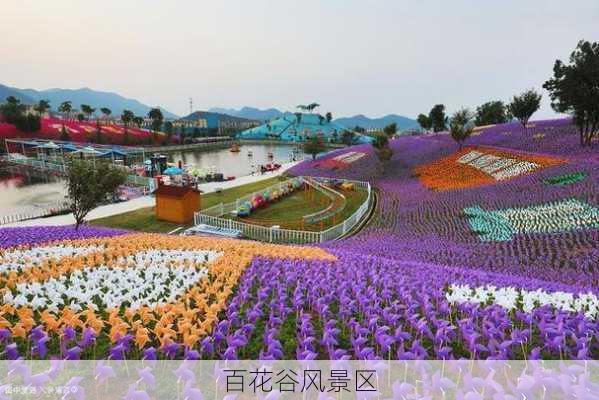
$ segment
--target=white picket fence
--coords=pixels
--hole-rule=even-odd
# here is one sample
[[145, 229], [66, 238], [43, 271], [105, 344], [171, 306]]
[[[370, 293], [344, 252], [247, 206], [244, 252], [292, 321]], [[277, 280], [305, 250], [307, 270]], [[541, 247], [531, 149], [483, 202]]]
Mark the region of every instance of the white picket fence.
[[[336, 179], [338, 181], [353, 183], [357, 187], [367, 191], [367, 198], [353, 214], [342, 222], [324, 231], [309, 231], [282, 229], [274, 227], [267, 227], [259, 225], [240, 222], [227, 218], [220, 217], [237, 209], [238, 202], [222, 203], [199, 212], [195, 213], [194, 218], [195, 225], [204, 224], [214, 226], [219, 228], [234, 229], [242, 232], [245, 237], [255, 240], [273, 243], [300, 244], [320, 243], [327, 241], [335, 240], [345, 235], [353, 229], [362, 219], [368, 211], [373, 200], [372, 189], [370, 183], [359, 181]], [[322, 181], [329, 180], [329, 178], [311, 177], [311, 179]], [[303, 180], [305, 177], [298, 177]], [[242, 199], [249, 197], [245, 196]]]
[[39, 209], [21, 212], [8, 215], [0, 216], [0, 225], [4, 225], [25, 220], [44, 217], [52, 215], [69, 210], [70, 206], [68, 202], [64, 201], [58, 201], [53, 203], [45, 205], [44, 207]]

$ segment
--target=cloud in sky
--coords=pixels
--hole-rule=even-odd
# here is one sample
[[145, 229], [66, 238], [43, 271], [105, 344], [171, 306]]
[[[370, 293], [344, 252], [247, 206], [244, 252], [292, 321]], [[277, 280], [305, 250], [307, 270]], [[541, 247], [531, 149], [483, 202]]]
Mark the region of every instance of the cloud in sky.
[[[377, 116], [393, 112], [414, 117], [437, 103], [445, 103], [450, 111], [463, 106], [474, 108], [482, 102], [493, 99], [508, 99], [514, 94], [531, 87], [539, 88], [550, 75], [555, 58], [567, 59], [579, 39], [599, 40], [599, 3], [595, 0], [563, 1], [525, 1], [509, 0], [489, 2], [459, 0], [418, 2], [391, 0], [306, 0], [301, 2], [288, 0], [164, 1], [153, 0], [139, 1], [106, 0], [101, 2], [55, 0], [7, 2], [0, 13], [0, 83], [21, 87], [46, 88], [55, 87], [76, 88], [85, 86], [100, 90], [114, 91], [152, 105], [159, 104], [179, 114], [188, 112], [188, 98], [193, 97], [196, 108], [256, 106], [289, 109], [300, 103], [317, 101], [336, 115], [365, 114]], [[540, 116], [553, 115], [546, 94]]]

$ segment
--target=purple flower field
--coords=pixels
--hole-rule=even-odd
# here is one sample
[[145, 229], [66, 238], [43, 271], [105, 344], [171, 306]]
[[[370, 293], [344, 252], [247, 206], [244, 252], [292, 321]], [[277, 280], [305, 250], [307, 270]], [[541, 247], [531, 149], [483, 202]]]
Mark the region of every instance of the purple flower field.
[[[183, 345], [181, 336], [161, 346], [149, 342], [144, 353], [136, 355], [145, 358], [274, 359], [599, 359], [599, 143], [590, 149], [580, 149], [577, 133], [568, 119], [550, 121], [535, 121], [527, 130], [515, 123], [492, 127], [470, 138], [466, 146], [493, 146], [507, 152], [524, 152], [559, 157], [567, 162], [477, 187], [438, 191], [424, 187], [414, 169], [455, 153], [459, 148], [447, 134], [402, 137], [390, 142], [394, 155], [384, 170], [370, 145], [353, 146], [327, 155], [324, 160], [355, 150], [367, 155], [342, 168], [322, 160], [303, 162], [292, 169], [291, 174], [350, 178], [370, 181], [377, 190], [377, 211], [369, 224], [352, 237], [319, 245], [337, 258], [314, 259], [249, 257], [236, 287], [226, 301], [226, 306], [206, 336], [198, 337], [195, 346]], [[0, 247], [40, 244], [55, 240], [120, 235], [124, 231], [86, 227], [77, 232], [71, 227], [0, 229]], [[129, 332], [107, 349], [108, 358], [128, 358], [135, 335]], [[78, 347], [89, 348], [90, 331], [69, 332], [68, 343], [84, 343]], [[581, 178], [557, 185], [547, 184], [547, 179], [577, 173]], [[47, 339], [38, 327], [29, 334], [33, 340]], [[5, 356], [14, 358], [22, 354], [5, 345]], [[464, 210], [482, 210], [476, 223]], [[0, 330], [0, 344], [8, 340], [9, 332]], [[508, 235], [482, 231], [487, 225]], [[80, 353], [67, 355], [78, 359]]]
[[[470, 227], [463, 208], [477, 206], [492, 210], [535, 205], [574, 198], [599, 207], [599, 161], [596, 148], [581, 150], [576, 132], [568, 119], [537, 122], [526, 130], [516, 123], [497, 126], [471, 138], [467, 145], [485, 145], [566, 158], [568, 163], [510, 180], [476, 188], [439, 192], [425, 188], [414, 174], [414, 167], [437, 160], [456, 151], [458, 147], [448, 135], [403, 137], [391, 142], [394, 156], [382, 175], [374, 153], [346, 169], [324, 171], [309, 160], [294, 168], [291, 173], [370, 180], [379, 190], [377, 215], [370, 225], [350, 239], [322, 244], [340, 257], [336, 263], [308, 263], [261, 259], [252, 264], [228, 310], [207, 348], [213, 357], [318, 358], [595, 358], [599, 357], [596, 317], [584, 316], [594, 305], [570, 309], [526, 297], [537, 289], [558, 296], [599, 293], [599, 229], [587, 229], [556, 233], [517, 234], [511, 241], [483, 242]], [[489, 286], [522, 290], [515, 309], [498, 306], [492, 299], [451, 304], [450, 285], [467, 285], [471, 288]], [[542, 183], [546, 178], [580, 171], [587, 173], [586, 179], [574, 184], [551, 186]]]
[[0, 249], [25, 245], [36, 245], [61, 240], [72, 240], [114, 236], [127, 233], [127, 231], [117, 229], [113, 229], [83, 225], [77, 230], [72, 226], [58, 226], [36, 227], [14, 228], [0, 228]]

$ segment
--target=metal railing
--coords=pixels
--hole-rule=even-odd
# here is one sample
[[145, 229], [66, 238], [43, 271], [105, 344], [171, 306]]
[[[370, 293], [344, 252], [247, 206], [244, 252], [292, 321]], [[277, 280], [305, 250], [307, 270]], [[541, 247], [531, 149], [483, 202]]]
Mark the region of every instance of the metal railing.
[[[66, 168], [65, 164], [59, 164], [46, 161], [22, 157], [11, 157], [10, 154], [7, 161], [16, 164], [31, 167], [39, 170], [55, 172], [66, 176]], [[127, 174], [126, 179], [127, 184], [143, 187], [146, 192], [151, 190], [153, 178], [145, 177], [132, 174]], [[121, 165], [116, 167], [124, 169]]]
[[[373, 198], [372, 189], [370, 183], [361, 181], [337, 179], [337, 181], [353, 183], [355, 187], [362, 189], [367, 191], [367, 198], [354, 213], [342, 222], [334, 226], [323, 231], [310, 231], [283, 229], [275, 227], [267, 227], [260, 225], [236, 221], [228, 218], [220, 217], [237, 209], [237, 201], [226, 204], [222, 203], [201, 211], [194, 214], [194, 225], [204, 224], [222, 228], [240, 230], [246, 238], [271, 243], [302, 244], [316, 243], [335, 240], [345, 235], [349, 232], [360, 222], [371, 206]], [[330, 180], [329, 178], [312, 177], [312, 179], [321, 181]], [[300, 179], [305, 180], [305, 177], [299, 177]], [[246, 198], [251, 195], [242, 198]]]
[[25, 220], [39, 218], [59, 214], [66, 211], [70, 209], [70, 204], [66, 201], [58, 201], [53, 203], [45, 205], [44, 208], [16, 213], [8, 215], [0, 216], [0, 225], [4, 225]]

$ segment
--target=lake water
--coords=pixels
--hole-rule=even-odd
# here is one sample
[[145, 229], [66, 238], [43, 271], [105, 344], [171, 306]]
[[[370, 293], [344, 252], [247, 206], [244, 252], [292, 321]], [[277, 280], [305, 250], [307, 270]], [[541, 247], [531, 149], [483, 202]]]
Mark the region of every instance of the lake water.
[[[28, 213], [47, 208], [59, 201], [63, 200], [66, 193], [66, 189], [63, 181], [54, 177], [50, 177], [27, 169], [7, 168], [0, 168], [0, 216]], [[248, 144], [240, 146], [240, 152], [236, 153], [230, 152], [228, 148], [203, 152], [168, 153], [171, 162], [182, 161], [183, 164], [195, 164], [197, 168], [213, 169], [225, 176], [232, 176], [239, 177], [251, 174], [261, 165], [272, 163], [286, 164], [292, 160], [294, 145], [283, 145]], [[268, 157], [269, 152], [273, 154], [273, 159]], [[252, 157], [248, 156], [248, 152], [252, 152]]]
[[[169, 153], [169, 160], [172, 162], [182, 161], [183, 164], [194, 164], [196, 167], [206, 169], [213, 169], [217, 172], [221, 173], [225, 176], [233, 176], [237, 177], [249, 175], [253, 172], [257, 171], [260, 165], [271, 163], [285, 164], [292, 161], [294, 145], [283, 145], [275, 144], [271, 145], [259, 144], [244, 144], [240, 146], [240, 152], [236, 153], [230, 151], [229, 148], [195, 153], [191, 152], [173, 153]], [[269, 152], [273, 155], [272, 159], [268, 157]], [[249, 152], [253, 156], [248, 156]], [[303, 157], [303, 153], [299, 156]]]
[[16, 214], [25, 214], [33, 213], [41, 209], [46, 209], [65, 199], [66, 190], [64, 181], [53, 177], [49, 177], [36, 172], [21, 168], [2, 168], [0, 171], [0, 216], [4, 216]]

